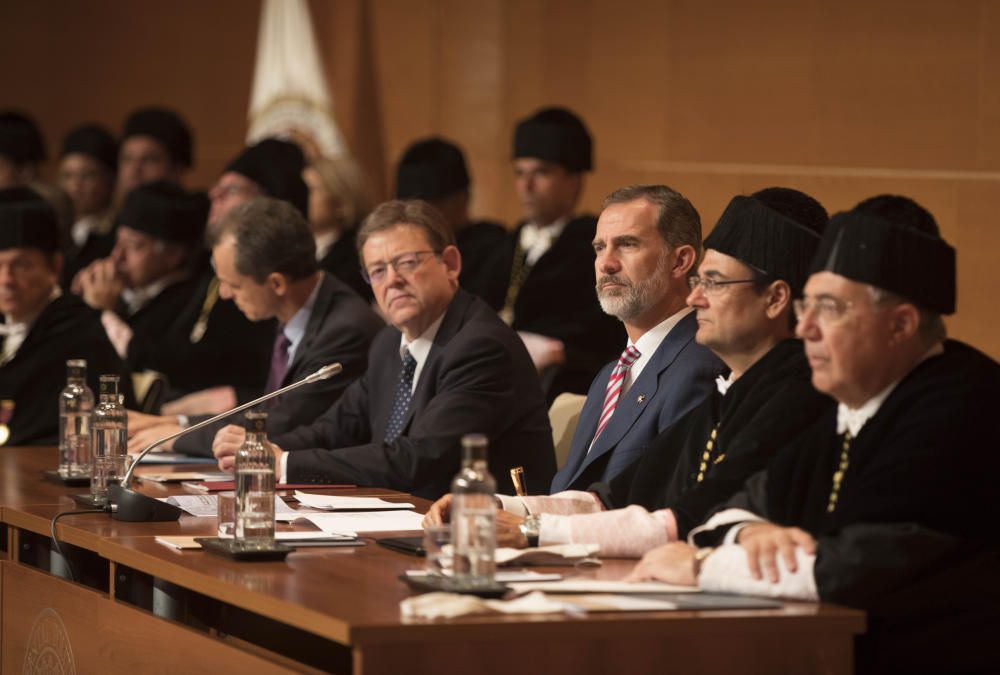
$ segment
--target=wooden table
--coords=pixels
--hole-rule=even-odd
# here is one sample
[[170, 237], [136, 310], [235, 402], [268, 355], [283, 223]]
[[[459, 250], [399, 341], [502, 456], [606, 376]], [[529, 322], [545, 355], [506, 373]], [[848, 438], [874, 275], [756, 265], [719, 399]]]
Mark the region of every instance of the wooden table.
[[[399, 602], [411, 594], [396, 576], [422, 561], [370, 544], [364, 547], [303, 549], [275, 563], [237, 563], [199, 551], [176, 551], [154, 542], [157, 534], [212, 534], [215, 520], [185, 517], [173, 523], [122, 523], [96, 513], [59, 520], [58, 535], [70, 546], [83, 583], [72, 583], [47, 572], [48, 532], [51, 516], [70, 507], [58, 491], [30, 479], [42, 455], [15, 451], [2, 462], [2, 519], [9, 532], [7, 558], [2, 563], [2, 672], [17, 672], [46, 658], [61, 664], [72, 658], [77, 672], [111, 671], [172, 672], [285, 672], [315, 669], [361, 673], [507, 673], [511, 672], [652, 673], [674, 668], [687, 672], [766, 673], [848, 673], [851, 669], [853, 636], [864, 629], [862, 613], [825, 605], [791, 603], [775, 610], [592, 614], [582, 618], [548, 615], [471, 617], [441, 622], [408, 621], [400, 618]], [[599, 570], [579, 573], [600, 578], [621, 578], [633, 562], [609, 559]], [[413, 499], [390, 491], [365, 490], [392, 499]], [[19, 473], [22, 480], [12, 485], [11, 472]]]

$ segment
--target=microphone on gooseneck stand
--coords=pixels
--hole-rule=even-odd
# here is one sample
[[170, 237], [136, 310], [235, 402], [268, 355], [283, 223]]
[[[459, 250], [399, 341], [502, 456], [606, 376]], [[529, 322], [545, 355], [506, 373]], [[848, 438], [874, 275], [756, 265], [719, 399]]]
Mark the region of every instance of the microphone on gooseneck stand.
[[139, 522], [169, 521], [179, 519], [182, 509], [130, 489], [134, 471], [141, 459], [154, 449], [165, 443], [212, 424], [231, 415], [247, 409], [299, 387], [318, 381], [327, 379], [341, 372], [342, 368], [341, 363], [334, 363], [325, 366], [299, 381], [191, 426], [178, 432], [160, 439], [143, 449], [137, 456], [119, 484], [110, 486], [109, 491], [109, 509], [114, 519], [124, 521]]

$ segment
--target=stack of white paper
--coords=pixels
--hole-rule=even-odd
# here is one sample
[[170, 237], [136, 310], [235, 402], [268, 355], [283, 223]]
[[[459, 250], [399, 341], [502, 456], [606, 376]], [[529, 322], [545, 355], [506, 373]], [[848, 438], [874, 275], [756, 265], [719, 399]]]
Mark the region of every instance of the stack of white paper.
[[396, 503], [373, 497], [353, 497], [322, 495], [296, 491], [295, 498], [304, 506], [327, 511], [367, 511], [390, 510], [402, 510], [413, 509], [414, 505], [410, 503]]
[[404, 511], [347, 512], [343, 513], [310, 513], [304, 517], [325, 532], [344, 534], [356, 534], [360, 532], [382, 532], [395, 531], [418, 532], [422, 530], [422, 515], [410, 510]]

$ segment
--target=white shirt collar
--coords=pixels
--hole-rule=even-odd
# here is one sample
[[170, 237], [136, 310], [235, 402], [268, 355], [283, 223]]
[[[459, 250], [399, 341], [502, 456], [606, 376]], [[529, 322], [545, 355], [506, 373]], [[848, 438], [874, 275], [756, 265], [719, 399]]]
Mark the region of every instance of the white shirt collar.
[[670, 316], [652, 328], [647, 331], [634, 342], [629, 340], [628, 345], [636, 348], [641, 355], [632, 365], [623, 384], [622, 393], [623, 395], [638, 378], [645, 367], [650, 361], [663, 340], [667, 337], [672, 329], [686, 316], [694, 310], [689, 307], [684, 307], [683, 309]]
[[717, 376], [715, 381], [718, 392], [723, 396], [725, 396], [735, 380], [731, 371], [728, 376], [724, 377], [721, 375]]
[[34, 315], [19, 322], [13, 322], [5, 315], [5, 323], [0, 324], [0, 335], [6, 336], [0, 356], [0, 365], [12, 360], [28, 335], [33, 324], [48, 305], [61, 295], [61, 289], [57, 284], [53, 289], [47, 301]]
[[320, 277], [304, 304], [283, 327], [282, 330], [285, 336], [289, 341], [289, 345], [287, 351], [289, 364], [293, 361], [296, 349], [303, 339], [318, 293], [322, 281], [322, 277]]
[[340, 237], [340, 231], [333, 231], [322, 233], [315, 236], [316, 254], [316, 261], [322, 260]]
[[414, 372], [413, 383], [411, 391], [415, 391], [423, 367], [428, 357], [433, 345], [434, 340], [443, 320], [445, 312], [437, 319], [419, 336], [411, 342], [406, 339], [405, 335], [401, 335], [399, 351], [401, 359], [406, 348], [416, 361], [416, 367]]
[[559, 237], [568, 223], [568, 218], [560, 218], [550, 224], [542, 226], [532, 222], [527, 223], [520, 229], [519, 240], [521, 248], [526, 253], [526, 262], [529, 266], [535, 264], [539, 258], [547, 252], [552, 245]]
[[[876, 415], [881, 406], [902, 379], [902, 377], [889, 385], [858, 408], [852, 409], [843, 403], [838, 403], [837, 414], [837, 435], [850, 431], [851, 437], [856, 437], [866, 422]], [[939, 343], [928, 350], [913, 367], [914, 368], [928, 358], [943, 352], [943, 345]]]
[[122, 289], [122, 300], [125, 304], [130, 315], [136, 313], [169, 286], [187, 277], [187, 270], [178, 270], [167, 274], [155, 281], [142, 287], [133, 289], [128, 288]]

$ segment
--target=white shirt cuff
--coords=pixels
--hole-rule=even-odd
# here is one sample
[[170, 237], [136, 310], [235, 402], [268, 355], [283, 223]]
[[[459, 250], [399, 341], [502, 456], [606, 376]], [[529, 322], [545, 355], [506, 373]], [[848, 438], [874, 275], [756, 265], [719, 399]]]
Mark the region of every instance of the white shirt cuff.
[[500, 501], [502, 509], [520, 517], [524, 517], [530, 514], [522, 499], [517, 496], [495, 494], [496, 498]]
[[278, 484], [288, 484], [287, 475], [287, 462], [289, 453], [286, 451], [281, 453], [278, 463], [279, 467]]
[[813, 572], [816, 556], [805, 552], [802, 548], [796, 548], [797, 571], [793, 573], [789, 572], [781, 555], [776, 557], [780, 580], [774, 584], [768, 578], [754, 579], [750, 573], [745, 549], [738, 545], [725, 545], [718, 548], [703, 561], [698, 581], [699, 588], [705, 592], [725, 593], [769, 597], [779, 597], [811, 601], [818, 601], [818, 593]]
[[571, 525], [570, 516], [547, 514], [542, 514], [540, 517], [539, 546], [543, 546], [572, 543]]

